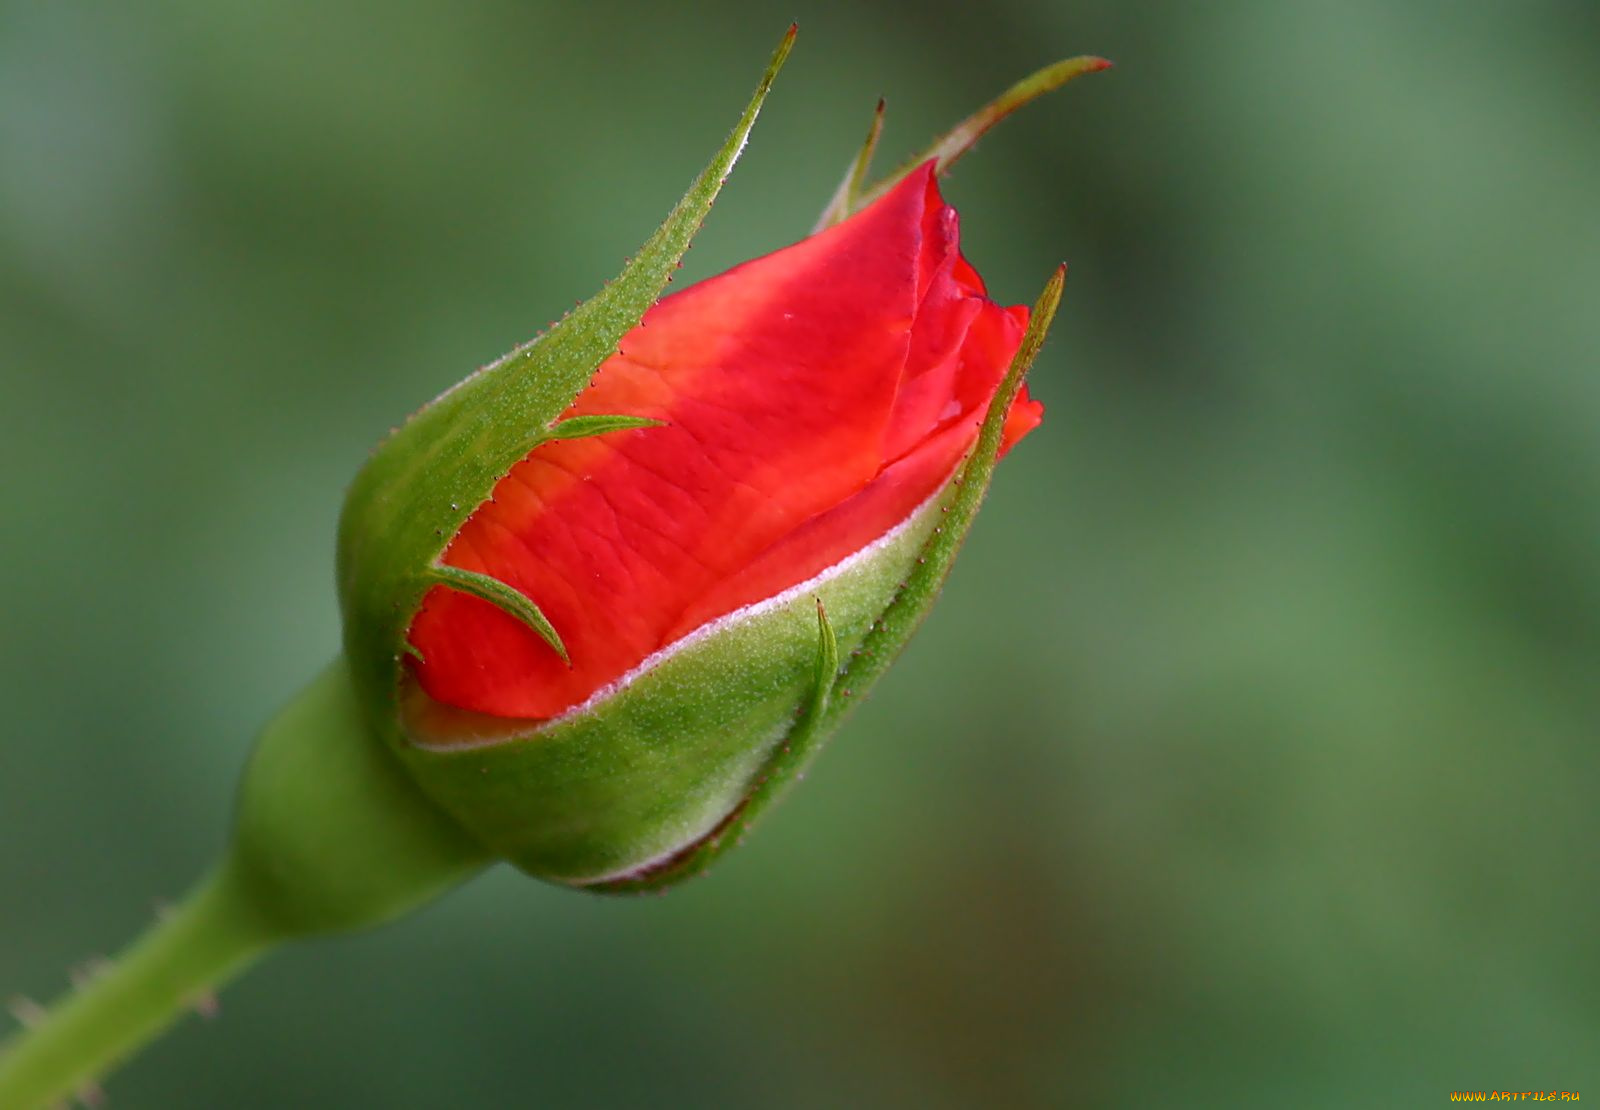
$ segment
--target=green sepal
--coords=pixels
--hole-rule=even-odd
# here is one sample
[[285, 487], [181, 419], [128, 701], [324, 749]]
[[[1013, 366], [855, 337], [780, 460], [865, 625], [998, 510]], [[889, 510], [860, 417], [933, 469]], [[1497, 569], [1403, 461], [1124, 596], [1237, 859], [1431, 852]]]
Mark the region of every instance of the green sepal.
[[621, 415], [586, 415], [568, 418], [553, 425], [543, 437], [543, 442], [584, 438], [604, 434], [614, 431], [664, 426], [664, 421], [644, 417]]
[[1022, 341], [989, 406], [977, 441], [967, 460], [947, 490], [946, 501], [941, 507], [941, 519], [900, 591], [839, 675], [830, 716], [829, 728], [850, 706], [849, 693], [872, 686], [901, 652], [932, 607], [990, 485], [998, 459], [1006, 418], [1025, 378], [1046, 338], [1063, 293], [1066, 268], [1062, 263], [1049, 280], [1034, 305]]
[[[846, 174], [845, 182], [825, 209], [817, 225], [816, 231], [839, 222], [870, 204], [891, 190], [912, 170], [931, 159], [936, 161], [935, 172], [941, 176], [988, 131], [1019, 108], [1083, 75], [1111, 68], [1113, 63], [1103, 58], [1085, 55], [1063, 60], [1039, 70], [1018, 82], [933, 142], [871, 188], [864, 189], [852, 179], [864, 156], [869, 158], [876, 141], [876, 128], [882, 124], [877, 118], [867, 147]], [[841, 204], [840, 194], [848, 187], [850, 199]]]
[[[346, 653], [357, 690], [371, 720], [397, 749], [405, 743], [397, 725], [407, 630], [426, 592], [434, 583], [441, 554], [460, 528], [516, 463], [563, 426], [557, 420], [664, 290], [743, 148], [763, 102], [792, 45], [796, 29], [789, 28], [731, 134], [668, 217], [616, 279], [542, 335], [483, 368], [421, 410], [378, 447], [347, 493], [339, 528], [338, 577]], [[592, 424], [567, 428], [588, 434], [642, 424]]]
[[839, 653], [837, 637], [827, 616], [826, 607], [821, 598], [816, 598], [816, 606], [818, 625], [818, 652], [813, 677], [813, 693], [805, 711], [805, 718], [809, 720], [819, 719], [826, 709], [839, 668]]
[[523, 593], [494, 577], [446, 564], [435, 564], [425, 572], [436, 583], [486, 601], [512, 616], [537, 634], [570, 666], [570, 656], [559, 634], [535, 603]]
[[838, 641], [820, 597], [816, 602], [818, 628], [816, 657], [811, 694], [796, 723], [772, 755], [747, 797], [732, 811], [721, 827], [670, 859], [639, 874], [604, 884], [598, 888], [606, 893], [640, 893], [673, 885], [703, 873], [729, 849], [740, 842], [745, 831], [781, 796], [784, 788], [797, 779], [828, 737], [827, 714], [839, 670], [840, 654]]
[[864, 187], [871, 162], [881, 135], [884, 121], [885, 101], [881, 97], [876, 105], [868, 133], [855, 159], [845, 173], [833, 196], [813, 228], [813, 234], [842, 221], [858, 206], [856, 202]]

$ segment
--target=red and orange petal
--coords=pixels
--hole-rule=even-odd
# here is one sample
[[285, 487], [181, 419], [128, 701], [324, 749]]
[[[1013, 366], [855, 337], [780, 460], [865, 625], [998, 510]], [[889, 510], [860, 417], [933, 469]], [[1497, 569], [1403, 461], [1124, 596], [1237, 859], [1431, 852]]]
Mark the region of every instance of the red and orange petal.
[[[624, 414], [662, 419], [666, 425], [542, 445], [512, 469], [445, 550], [446, 563], [494, 576], [533, 599], [561, 635], [572, 660], [569, 669], [538, 635], [485, 601], [440, 587], [429, 592], [409, 634], [426, 661], [415, 665], [421, 686], [437, 701], [498, 716], [545, 719], [577, 704], [658, 650], [705, 622], [804, 581], [890, 530], [942, 485], [971, 446], [984, 412], [1021, 339], [1028, 311], [990, 303], [976, 272], [960, 257], [956, 215], [940, 198], [930, 162], [860, 214], [826, 231], [665, 298], [630, 333], [565, 415]], [[1040, 407], [1022, 396], [1006, 421], [1007, 445], [1038, 424]]]

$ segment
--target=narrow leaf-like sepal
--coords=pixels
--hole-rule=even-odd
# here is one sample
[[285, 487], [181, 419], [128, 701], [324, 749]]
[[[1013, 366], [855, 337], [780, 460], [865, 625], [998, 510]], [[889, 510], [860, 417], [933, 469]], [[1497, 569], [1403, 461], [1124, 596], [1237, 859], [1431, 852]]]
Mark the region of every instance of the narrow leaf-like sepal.
[[430, 569], [429, 576], [437, 583], [489, 602], [517, 619], [537, 634], [570, 666], [570, 657], [557, 631], [532, 600], [499, 579], [446, 564], [439, 564]]
[[988, 131], [1019, 108], [1083, 75], [1111, 68], [1112, 63], [1106, 59], [1093, 56], [1080, 56], [1053, 63], [1018, 82], [906, 162], [885, 180], [857, 195], [850, 211], [859, 210], [889, 191], [912, 169], [932, 159], [936, 161], [936, 172], [942, 175]]
[[825, 606], [819, 597], [816, 602], [819, 631], [819, 648], [814, 676], [815, 686], [807, 712], [809, 719], [820, 719], [825, 711], [839, 667], [839, 654], [837, 638], [828, 619]]
[[812, 690], [794, 725], [774, 751], [751, 793], [716, 831], [678, 855], [638, 875], [593, 886], [593, 890], [606, 893], [642, 892], [675, 884], [704, 872], [726, 851], [737, 844], [757, 818], [780, 797], [786, 787], [798, 780], [829, 734], [828, 711], [840, 663], [838, 640], [821, 599], [817, 598], [818, 642]]
[[[1065, 263], [1052, 275], [1034, 306], [1026, 332], [1006, 374], [990, 404], [975, 447], [952, 484], [942, 521], [922, 550], [915, 570], [836, 680], [836, 693], [846, 693], [849, 688], [865, 689], [874, 683], [898, 656], [933, 605], [990, 484], [998, 458], [1006, 417], [1027, 373], [1043, 344], [1064, 290]], [[835, 697], [826, 715], [824, 731], [830, 731], [850, 705], [848, 697]]]
[[885, 100], [879, 98], [867, 136], [855, 159], [844, 175], [832, 198], [822, 213], [813, 229], [813, 234], [844, 221], [857, 206], [856, 201], [865, 186], [866, 178], [883, 128], [885, 108]]
[[622, 415], [586, 415], [573, 417], [557, 422], [546, 432], [545, 441], [576, 439], [599, 435], [614, 431], [663, 426], [663, 421], [642, 417]]

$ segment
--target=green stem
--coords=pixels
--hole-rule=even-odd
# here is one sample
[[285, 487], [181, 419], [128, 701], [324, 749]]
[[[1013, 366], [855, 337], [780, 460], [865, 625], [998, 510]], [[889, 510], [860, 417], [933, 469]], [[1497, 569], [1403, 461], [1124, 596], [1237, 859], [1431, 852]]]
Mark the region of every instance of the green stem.
[[342, 657], [311, 681], [263, 730], [241, 782], [231, 845], [222, 863], [173, 914], [158, 922], [114, 964], [0, 1049], [0, 1110], [33, 1110], [84, 1089], [269, 949], [289, 939], [370, 927], [409, 912], [484, 868], [491, 861], [486, 851], [424, 797], [369, 725]]
[[97, 1077], [151, 1039], [281, 939], [281, 933], [261, 916], [233, 867], [224, 867], [195, 889], [183, 904], [152, 926], [112, 967], [62, 1000], [38, 1022], [14, 1037], [0, 1054], [0, 1106], [8, 1110], [33, 1110], [92, 1087]]

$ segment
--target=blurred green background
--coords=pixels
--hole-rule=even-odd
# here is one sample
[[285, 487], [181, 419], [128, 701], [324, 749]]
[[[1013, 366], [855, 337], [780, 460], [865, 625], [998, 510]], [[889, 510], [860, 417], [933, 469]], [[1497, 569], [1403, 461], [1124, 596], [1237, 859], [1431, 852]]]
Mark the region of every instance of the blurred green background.
[[1403, 1106], [1443, 1103], [1454, 1088], [1600, 1091], [1600, 900], [1595, 893], [1600, 706], [1600, 5], [1581, 3], [1120, 4], [1114, 0], [696, 5], [26, 3], [0, 5], [0, 793], [0, 994], [55, 995], [73, 964], [121, 945], [216, 853], [252, 730], [335, 649], [331, 535], [343, 485], [387, 427], [599, 286], [653, 227], [725, 132], [790, 17], [802, 39], [688, 267], [698, 277], [803, 236], [884, 93], [890, 163], [1027, 71], [1067, 53], [1100, 52], [1119, 62], [1007, 122], [949, 180], [970, 255], [1004, 302], [1029, 301], [1058, 259], [1073, 265], [1063, 314], [1033, 380], [1048, 423], [1010, 459], [936, 617], [797, 793], [711, 877], [657, 900], [597, 900], [497, 871], [400, 925], [288, 951], [226, 993], [217, 1022], [189, 1021], [112, 1081], [113, 1107], [661, 1107]]

